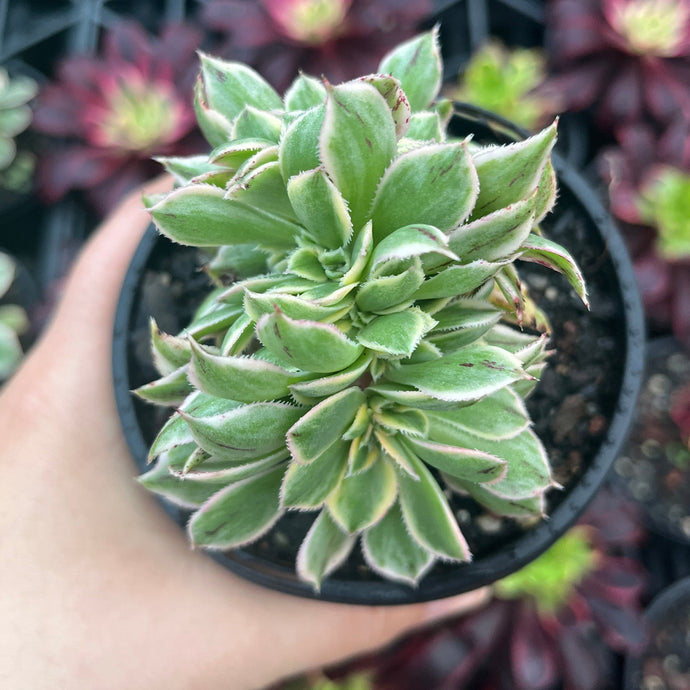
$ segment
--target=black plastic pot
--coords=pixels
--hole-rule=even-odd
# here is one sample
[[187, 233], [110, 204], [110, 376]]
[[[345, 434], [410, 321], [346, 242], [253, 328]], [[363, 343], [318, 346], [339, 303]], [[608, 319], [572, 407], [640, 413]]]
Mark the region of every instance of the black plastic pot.
[[[556, 159], [561, 191], [558, 206], [544, 225], [547, 235], [566, 246], [579, 262], [589, 286], [592, 308], [588, 313], [562, 277], [533, 264], [520, 264], [520, 272], [536, 297], [542, 292], [553, 327], [553, 343], [559, 352], [529, 402], [536, 430], [548, 448], [556, 477], [566, 488], [548, 493], [548, 519], [528, 529], [505, 519], [498, 533], [477, 526], [488, 521], [472, 519], [479, 509], [468, 499], [454, 499], [453, 505], [475, 556], [472, 563], [460, 565], [437, 564], [415, 588], [383, 580], [370, 571], [356, 552], [342, 569], [327, 578], [318, 594], [296, 577], [293, 559], [284, 558], [278, 553], [287, 534], [305, 534], [314, 514], [288, 513], [271, 532], [275, 538], [212, 557], [237, 574], [274, 589], [306, 597], [356, 604], [401, 604], [447, 597], [488, 584], [523, 566], [546, 549], [575, 522], [603, 480], [625, 438], [634, 408], [643, 369], [644, 318], [631, 265], [618, 231], [593, 192], [575, 172]], [[130, 394], [130, 390], [156, 377], [156, 371], [145, 361], [148, 350], [148, 317], [153, 314], [165, 331], [182, 328], [192, 309], [176, 276], [159, 276], [162, 267], [197, 284], [205, 280], [196, 267], [196, 250], [173, 245], [150, 229], [141, 242], [124, 283], [115, 320], [113, 357], [115, 392], [124, 430], [133, 455], [140, 468], [145, 468], [148, 445], [164, 418]], [[522, 137], [521, 131], [502, 120], [476, 109], [462, 108], [452, 122], [452, 133], [460, 137], [471, 130], [479, 143], [502, 143]], [[166, 510], [183, 527], [189, 514], [166, 505]]]
[[624, 672], [624, 690], [643, 690], [647, 688], [667, 688], [671, 690], [687, 688], [690, 681], [690, 577], [686, 577], [667, 588], [652, 601], [645, 614], [649, 638], [647, 646], [641, 653], [626, 657]]

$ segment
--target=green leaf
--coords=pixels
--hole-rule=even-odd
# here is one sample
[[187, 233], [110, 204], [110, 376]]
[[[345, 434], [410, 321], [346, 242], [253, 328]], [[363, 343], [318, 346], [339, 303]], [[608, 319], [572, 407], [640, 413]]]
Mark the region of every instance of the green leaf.
[[188, 533], [192, 543], [213, 550], [228, 550], [256, 540], [273, 526], [282, 513], [279, 503], [279, 490], [285, 468], [281, 466], [261, 475], [230, 485], [213, 496], [193, 515], [188, 524]]
[[391, 459], [399, 469], [405, 473], [415, 481], [419, 481], [419, 476], [416, 470], [416, 456], [411, 452], [409, 448], [402, 443], [402, 435], [395, 433], [390, 433], [378, 427], [374, 432], [375, 437], [386, 456]]
[[20, 342], [15, 332], [5, 325], [0, 323], [0, 381], [5, 380], [14, 372], [20, 361], [22, 356], [22, 351]]
[[426, 339], [446, 353], [475, 342], [498, 322], [504, 313], [492, 305], [478, 300], [458, 300], [451, 305], [435, 313], [434, 317], [438, 322], [433, 332]]
[[271, 363], [250, 357], [218, 356], [210, 353], [190, 339], [192, 347], [192, 362], [189, 372], [189, 379], [196, 388], [208, 394], [247, 403], [274, 400], [286, 396], [289, 392], [289, 385], [301, 377]]
[[305, 464], [313, 461], [340, 438], [352, 423], [358, 408], [365, 400], [364, 392], [357, 387], [352, 387], [333, 395], [318, 404], [302, 415], [287, 432], [287, 444], [294, 458], [297, 462]]
[[151, 350], [154, 364], [159, 373], [164, 376], [172, 373], [189, 362], [191, 355], [190, 346], [188, 340], [184, 338], [175, 337], [161, 331], [158, 326], [155, 320], [151, 317], [150, 326]]
[[554, 124], [526, 140], [505, 146], [494, 146], [483, 149], [474, 155], [474, 161], [479, 178], [480, 192], [472, 214], [473, 220], [510, 205], [533, 194], [538, 185], [556, 139], [556, 122]]
[[[276, 225], [280, 225], [286, 222], [294, 223], [292, 233], [302, 232], [299, 227], [287, 194], [286, 188], [281, 176], [277, 160], [269, 160], [249, 170], [243, 175], [240, 170], [229, 184], [225, 195], [226, 199], [235, 201], [244, 205], [261, 211], [263, 215], [275, 220]], [[267, 149], [264, 153], [267, 158], [273, 157]], [[254, 161], [248, 161], [248, 166]], [[283, 248], [279, 246], [274, 248]]]
[[406, 406], [415, 407], [419, 409], [448, 409], [453, 408], [458, 404], [454, 402], [445, 402], [434, 398], [411, 387], [398, 384], [382, 382], [369, 385], [367, 388], [368, 392], [377, 394], [393, 402]]
[[226, 117], [209, 105], [205, 91], [203, 81], [200, 74], [195, 82], [193, 103], [197, 121], [202, 132], [207, 141], [214, 147], [220, 146], [226, 143], [231, 139], [232, 127], [231, 121]]
[[485, 489], [496, 496], [507, 499], [522, 499], [532, 497], [555, 485], [552, 479], [545, 451], [540, 441], [531, 429], [526, 429], [512, 438], [497, 440], [491, 440], [463, 431], [457, 426], [451, 426], [441, 419], [443, 415], [429, 415], [430, 428], [429, 435], [430, 439], [439, 443], [447, 443], [488, 453], [504, 460], [509, 464], [506, 476]]
[[494, 276], [505, 263], [500, 262], [495, 263], [479, 259], [465, 265], [454, 265], [427, 279], [415, 294], [415, 299], [432, 299], [465, 295], [475, 290]]
[[177, 370], [152, 382], [146, 384], [138, 388], [134, 392], [141, 398], [152, 403], [164, 406], [179, 406], [184, 400], [193, 390], [187, 378], [187, 369], [186, 365]]
[[356, 539], [342, 531], [333, 520], [326, 510], [322, 510], [310, 529], [299, 550], [297, 560], [297, 572], [300, 579], [310, 583], [318, 590], [323, 578], [339, 567], [347, 558], [355, 543]]
[[386, 459], [380, 457], [368, 469], [345, 477], [328, 497], [326, 504], [331, 515], [338, 525], [351, 534], [357, 533], [377, 523], [385, 514], [394, 502], [397, 494], [396, 473]]
[[545, 508], [544, 495], [540, 493], [532, 497], [521, 499], [508, 499], [499, 497], [493, 494], [487, 486], [461, 480], [444, 474], [443, 479], [449, 487], [464, 494], [468, 494], [483, 506], [496, 515], [517, 518], [532, 518], [536, 516], [545, 517]]
[[212, 163], [228, 169], [235, 170], [239, 168], [253, 157], [262, 152], [275, 147], [275, 142], [265, 139], [249, 138], [230, 141], [223, 141], [222, 144], [212, 151], [208, 159]]
[[224, 190], [208, 185], [193, 185], [175, 190], [150, 209], [153, 220], [161, 233], [178, 243], [195, 246], [214, 246], [226, 244], [246, 244], [248, 240], [272, 249], [284, 249], [294, 246], [294, 236], [299, 230], [299, 226], [287, 219], [272, 215], [259, 208], [243, 204], [240, 197], [226, 200]]
[[397, 432], [401, 432], [406, 435], [421, 436], [426, 436], [428, 429], [428, 422], [425, 414], [419, 410], [396, 407], [379, 410], [375, 413], [374, 418], [379, 425], [390, 431]]
[[365, 351], [349, 366], [332, 375], [311, 380], [294, 383], [290, 386], [291, 393], [308, 398], [321, 398], [332, 395], [355, 383], [368, 369], [372, 359], [372, 354]]
[[379, 180], [393, 158], [396, 150], [395, 124], [389, 107], [379, 92], [372, 86], [363, 82], [349, 82], [327, 88], [326, 114], [319, 140], [320, 157], [326, 171], [348, 203], [354, 229], [358, 230], [366, 223]]
[[408, 130], [406, 134], [407, 138], [427, 142], [432, 142], [441, 143], [444, 139], [444, 134], [438, 113], [428, 111], [413, 113], [411, 117]]
[[502, 459], [488, 453], [468, 448], [434, 442], [413, 437], [401, 438], [400, 442], [425, 462], [430, 465], [452, 476], [479, 483], [494, 482], [506, 476], [507, 470], [507, 462]]
[[301, 464], [297, 462], [291, 462], [284, 478], [281, 490], [281, 504], [284, 508], [310, 510], [320, 507], [344, 477], [347, 466], [349, 444], [343, 441], [336, 441], [322, 452], [318, 457], [308, 464]]
[[[201, 448], [195, 449], [206, 455], [206, 460], [202, 459], [195, 465], [194, 452], [188, 459], [181, 471], [173, 471], [173, 474], [188, 483], [211, 483], [224, 482], [225, 484], [234, 483], [259, 475], [285, 461], [289, 458], [289, 450], [281, 449], [262, 458], [243, 463], [229, 463], [221, 461], [209, 456]], [[200, 465], [202, 470], [191, 471]]]
[[258, 321], [264, 314], [271, 314], [278, 310], [293, 319], [298, 319], [325, 322], [331, 322], [336, 321], [349, 312], [352, 300], [330, 306], [323, 306], [313, 301], [292, 295], [269, 292], [262, 294], [256, 293], [246, 290], [244, 303], [246, 311], [253, 320]]
[[429, 106], [436, 97], [441, 86], [442, 74], [442, 64], [438, 40], [438, 30], [436, 26], [432, 31], [422, 34], [399, 45], [386, 55], [382, 60], [377, 71], [383, 74], [391, 74], [399, 80], [411, 106], [413, 112], [423, 110]]
[[[509, 388], [505, 388], [494, 393], [473, 404], [440, 413], [431, 411], [427, 413], [429, 418], [434, 420], [437, 428], [446, 425], [448, 433], [445, 437], [445, 442], [456, 444], [465, 437], [467, 433], [491, 440], [503, 440], [513, 438], [529, 427], [530, 419], [523, 402], [518, 395]], [[452, 429], [459, 429], [464, 435], [456, 440], [452, 435]]]
[[[181, 415], [177, 413], [172, 415], [160, 430], [150, 448], [148, 457], [149, 461], [162, 453], [167, 452], [184, 445], [192, 444], [194, 439], [187, 424]], [[222, 414], [239, 407], [240, 403], [233, 401], [216, 398], [199, 392], [194, 392], [184, 401], [180, 408], [184, 412], [196, 414], [200, 416], [210, 416]]]
[[193, 337], [198, 340], [206, 336], [221, 333], [234, 324], [237, 318], [241, 316], [241, 311], [232, 305], [215, 304], [214, 308], [196, 316], [194, 318], [187, 327], [186, 331], [187, 335]]
[[403, 272], [373, 279], [366, 282], [359, 287], [355, 301], [360, 310], [376, 313], [391, 309], [398, 305], [407, 303], [417, 292], [424, 280], [424, 272], [421, 265], [421, 261], [415, 259], [412, 264]]
[[263, 77], [246, 65], [236, 62], [228, 62], [200, 52], [201, 72], [206, 100], [210, 108], [219, 112], [232, 123], [247, 105], [260, 110], [282, 110], [282, 101], [279, 96]]
[[477, 400], [517, 380], [527, 377], [522, 368], [520, 360], [513, 355], [496, 347], [473, 344], [435, 360], [416, 364], [388, 366], [386, 374], [391, 381], [411, 385], [421, 391], [438, 399], [450, 401], [464, 401]]
[[15, 272], [15, 265], [11, 258], [7, 254], [0, 252], [0, 297], [4, 295], [9, 289], [14, 280]]
[[263, 344], [282, 365], [319, 373], [331, 373], [347, 367], [353, 363], [363, 351], [362, 346], [349, 340], [336, 326], [312, 321], [294, 320], [279, 312], [260, 317], [256, 327], [256, 333]]
[[420, 580], [433, 564], [435, 560], [432, 554], [418, 544], [407, 532], [399, 504], [395, 503], [381, 520], [365, 532], [362, 539], [362, 549], [366, 562], [373, 570], [386, 579], [402, 581], [413, 586]]
[[161, 455], [153, 468], [138, 478], [139, 483], [147, 489], [163, 497], [175, 505], [188, 509], [200, 507], [215, 494], [228, 485], [228, 480], [223, 478], [201, 483], [183, 479], [170, 472], [176, 463], [174, 453], [165, 452]]
[[408, 128], [411, 115], [411, 109], [406, 95], [402, 89], [398, 80], [390, 75], [378, 74], [372, 74], [367, 76], [359, 77], [361, 81], [370, 84], [375, 87], [383, 97], [390, 109], [395, 125], [396, 136], [398, 139], [405, 135]]
[[447, 239], [445, 234], [431, 225], [415, 224], [417, 225], [407, 225], [392, 232], [377, 244], [371, 258], [370, 271], [382, 264], [395, 260], [402, 260], [422, 256], [429, 253], [434, 253], [451, 260], [458, 260], [457, 256], [447, 248]]
[[287, 89], [284, 96], [285, 109], [289, 111], [302, 110], [307, 110], [324, 102], [326, 98], [326, 90], [322, 82], [315, 78], [301, 72]]
[[295, 214], [306, 229], [310, 237], [323, 247], [333, 249], [346, 245], [352, 233], [352, 225], [347, 205], [342, 195], [326, 174], [323, 168], [316, 168], [292, 177], [287, 183], [287, 192]]
[[279, 146], [279, 158], [280, 168], [285, 184], [293, 176], [305, 171], [317, 168], [322, 164], [319, 155], [319, 138], [324, 122], [326, 108], [324, 103], [307, 111], [288, 126], [283, 133]]
[[246, 105], [241, 111], [233, 123], [232, 139], [264, 139], [276, 144], [278, 143], [281, 132], [281, 119], [274, 114], [256, 108], [250, 105]]
[[372, 214], [374, 237], [378, 242], [399, 228], [413, 224], [431, 225], [445, 233], [449, 231], [465, 219], [473, 208], [478, 192], [478, 181], [472, 160], [465, 143], [429, 144], [398, 156], [386, 171], [377, 189]]
[[499, 209], [468, 224], [460, 226], [449, 235], [449, 246], [461, 259], [464, 264], [480, 259], [492, 262], [507, 258], [519, 249], [534, 227], [534, 209], [536, 197], [534, 193], [526, 198], [518, 201], [507, 207]]
[[172, 157], [158, 156], [153, 158], [164, 167], [164, 169], [174, 177], [176, 183], [182, 185], [187, 184], [194, 178], [202, 174], [210, 172], [217, 172], [223, 169], [209, 161], [208, 155], [197, 155], [195, 156]]
[[238, 355], [243, 352], [252, 340], [254, 335], [254, 324], [247, 314], [241, 314], [233, 324], [227, 330], [220, 347], [220, 354], [224, 356]]
[[530, 234], [522, 244], [522, 251], [520, 258], [524, 260], [540, 264], [563, 274], [587, 307], [589, 307], [585, 282], [580, 270], [569, 252], [559, 244], [535, 234]]
[[406, 528], [413, 539], [426, 550], [444, 559], [463, 561], [472, 560], [469, 548], [459, 528], [444, 494], [429, 471], [421, 461], [411, 455], [413, 467], [419, 479], [415, 480], [402, 471], [398, 475], [399, 499]]
[[18, 335], [20, 335], [27, 331], [30, 325], [29, 319], [25, 309], [18, 305], [12, 304], [2, 304], [0, 307], [0, 323]]
[[350, 269], [341, 277], [341, 283], [344, 285], [352, 284], [360, 280], [367, 266], [373, 247], [373, 241], [372, 224], [370, 220], [356, 235], [352, 247]]
[[357, 334], [357, 342], [371, 350], [383, 356], [410, 356], [424, 335], [435, 326], [437, 322], [416, 306], [406, 310], [376, 317]]
[[202, 416], [188, 412], [178, 412], [187, 423], [197, 444], [209, 453], [224, 460], [240, 462], [260, 458], [285, 446], [285, 436], [287, 431], [302, 414], [302, 409], [290, 405], [274, 402], [267, 403], [254, 403], [243, 405], [222, 413], [209, 416]]

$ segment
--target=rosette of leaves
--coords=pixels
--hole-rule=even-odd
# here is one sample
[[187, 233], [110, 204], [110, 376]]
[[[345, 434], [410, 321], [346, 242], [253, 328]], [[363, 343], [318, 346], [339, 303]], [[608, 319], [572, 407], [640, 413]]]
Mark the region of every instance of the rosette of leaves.
[[459, 77], [458, 85], [448, 90], [447, 95], [457, 100], [468, 102], [507, 118], [516, 124], [532, 130], [544, 123], [545, 119], [559, 110], [555, 94], [542, 94], [538, 90], [546, 78], [546, 59], [539, 49], [508, 48], [495, 38], [475, 52]]
[[[12, 374], [22, 357], [22, 350], [19, 337], [28, 327], [28, 321], [26, 313], [21, 307], [13, 304], [0, 304], [0, 383]], [[13, 283], [15, 272], [15, 266], [13, 261], [7, 254], [0, 252], [0, 299], [7, 293]]]
[[[445, 136], [449, 102], [435, 101], [441, 81], [441, 63], [435, 30], [401, 45], [384, 58], [377, 73], [335, 86], [300, 75], [282, 98], [256, 73], [243, 65], [203, 56], [195, 105], [201, 129], [215, 148], [209, 157], [171, 158], [163, 161], [181, 185], [165, 197], [146, 200], [159, 232], [183, 244], [215, 249], [207, 271], [218, 283], [182, 334], [165, 334], [152, 323], [152, 353], [162, 377], [136, 391], [150, 402], [178, 406], [149, 449], [156, 466], [140, 478], [143, 485], [194, 512], [187, 527], [193, 544], [224, 551], [258, 539], [288, 510], [313, 511], [317, 515], [296, 557], [299, 576], [316, 586], [346, 558], [359, 539], [368, 565], [384, 577], [415, 584], [437, 559], [464, 562], [472, 557], [442, 487], [467, 493], [491, 511], [521, 519], [544, 515], [544, 493], [555, 485], [542, 444], [532, 430], [523, 399], [546, 363], [547, 336], [523, 332], [501, 321], [526, 321], [530, 310], [513, 262], [518, 257], [563, 271], [584, 300], [586, 288], [568, 251], [539, 234], [537, 224], [555, 202], [555, 176], [548, 157], [556, 137], [555, 124], [525, 142], [486, 148]], [[226, 285], [222, 278], [227, 275], [244, 277]]]

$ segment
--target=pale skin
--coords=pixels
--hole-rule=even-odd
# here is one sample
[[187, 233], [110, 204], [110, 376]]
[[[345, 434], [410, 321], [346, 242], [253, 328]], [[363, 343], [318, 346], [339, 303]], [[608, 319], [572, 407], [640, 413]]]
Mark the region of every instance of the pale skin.
[[[149, 219], [140, 202], [141, 190], [127, 198], [94, 236], [75, 267], [51, 326], [0, 397], [0, 687], [14, 690], [137, 689], [196, 690], [260, 688], [276, 680], [384, 645], [412, 628], [477, 607], [487, 595], [480, 590], [439, 602], [398, 607], [361, 607], [315, 602], [266, 590], [234, 576], [188, 544], [185, 536], [135, 480], [136, 470], [122, 435], [112, 391], [110, 356], [113, 317], [122, 278]], [[169, 180], [157, 180], [146, 192], [162, 191], [171, 186]]]

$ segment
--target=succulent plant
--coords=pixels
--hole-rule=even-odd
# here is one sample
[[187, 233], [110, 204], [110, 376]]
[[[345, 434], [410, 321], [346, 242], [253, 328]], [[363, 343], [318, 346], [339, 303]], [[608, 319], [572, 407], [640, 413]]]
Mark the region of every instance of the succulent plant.
[[65, 140], [64, 146], [57, 146], [40, 157], [37, 174], [38, 191], [48, 203], [55, 203], [71, 190], [83, 190], [97, 211], [104, 214], [114, 206], [124, 193], [160, 172], [161, 167], [150, 157], [154, 155], [190, 154], [197, 148], [194, 139], [195, 122], [190, 100], [196, 70], [195, 51], [201, 39], [200, 31], [187, 25], [171, 25], [165, 28], [159, 37], [151, 38], [140, 25], [131, 20], [114, 25], [105, 35], [102, 52], [94, 57], [82, 55], [68, 57], [59, 64], [57, 80], [45, 86], [39, 96], [33, 123], [34, 130]]
[[497, 40], [492, 40], [475, 52], [459, 76], [459, 84], [446, 90], [446, 95], [454, 100], [465, 101], [507, 118], [516, 124], [532, 130], [544, 124], [544, 120], [558, 111], [559, 107], [553, 95], [547, 97], [538, 92], [538, 87], [544, 82], [546, 75], [546, 59], [539, 49], [515, 48], [509, 49]]
[[[28, 328], [28, 320], [24, 309], [16, 305], [10, 304], [0, 304], [0, 382], [5, 380], [12, 374], [22, 357], [22, 349], [18, 337]], [[15, 271], [15, 264], [7, 254], [0, 252], [0, 299], [6, 294], [13, 282]]]
[[412, 37], [420, 24], [432, 12], [432, 2], [428, 0], [322, 0], [259, 0], [253, 3], [242, 0], [212, 0], [204, 5], [202, 17], [206, 25], [224, 36], [223, 46], [215, 52], [224, 57], [241, 60], [253, 66], [272, 84], [281, 90], [288, 86], [298, 69], [310, 74], [323, 75], [334, 83], [358, 76], [373, 69], [384, 54], [400, 41]]
[[653, 332], [666, 333], [670, 331], [687, 346], [690, 342], [690, 315], [686, 307], [690, 294], [690, 228], [686, 211], [690, 169], [690, 127], [682, 116], [660, 134], [648, 126], [624, 126], [615, 133], [619, 144], [602, 152], [598, 161], [600, 173], [609, 186], [610, 211], [617, 217], [633, 258], [636, 276], [644, 302], [650, 328]]
[[[555, 123], [527, 141], [485, 148], [446, 136], [449, 102], [435, 101], [441, 81], [441, 63], [435, 30], [400, 45], [384, 58], [377, 73], [335, 86], [301, 74], [282, 98], [249, 67], [203, 55], [195, 102], [200, 127], [215, 148], [211, 155], [163, 161], [181, 185], [166, 196], [146, 200], [159, 232], [182, 244], [216, 249], [208, 271], [219, 281], [182, 335], [165, 334], [152, 322], [152, 354], [162, 378], [136, 390], [145, 400], [178, 408], [152, 444], [149, 457], [158, 463], [139, 479], [144, 486], [194, 511], [187, 528], [193, 544], [224, 551], [258, 539], [288, 510], [313, 511], [317, 514], [297, 556], [298, 575], [315, 586], [347, 557], [359, 537], [366, 562], [381, 576], [415, 584], [437, 560], [468, 561], [472, 557], [441, 486], [468, 494], [493, 512], [531, 520], [544, 514], [544, 494], [555, 486], [543, 446], [531, 428], [523, 397], [532, 389], [548, 355], [546, 335], [512, 328], [531, 311], [513, 262], [517, 257], [562, 271], [585, 302], [583, 278], [566, 249], [539, 234], [538, 223], [553, 205], [557, 189], [549, 155], [556, 137]], [[221, 276], [251, 273], [261, 264], [262, 273], [223, 285]]]
[[5, 68], [0, 68], [0, 187], [11, 190], [21, 191], [25, 189], [33, 171], [34, 160], [32, 155], [25, 151], [18, 151], [15, 137], [26, 130], [32, 121], [32, 111], [29, 103], [35, 97], [38, 88], [36, 83], [33, 79], [23, 76], [11, 78]]
[[685, 0], [555, 0], [549, 6], [547, 14], [547, 38], [556, 76], [553, 87], [563, 98], [567, 108], [577, 110], [593, 106], [601, 123], [608, 127], [628, 123], [640, 122], [647, 118], [667, 124], [680, 112], [690, 113], [690, 95], [686, 86], [690, 80], [690, 8]]

